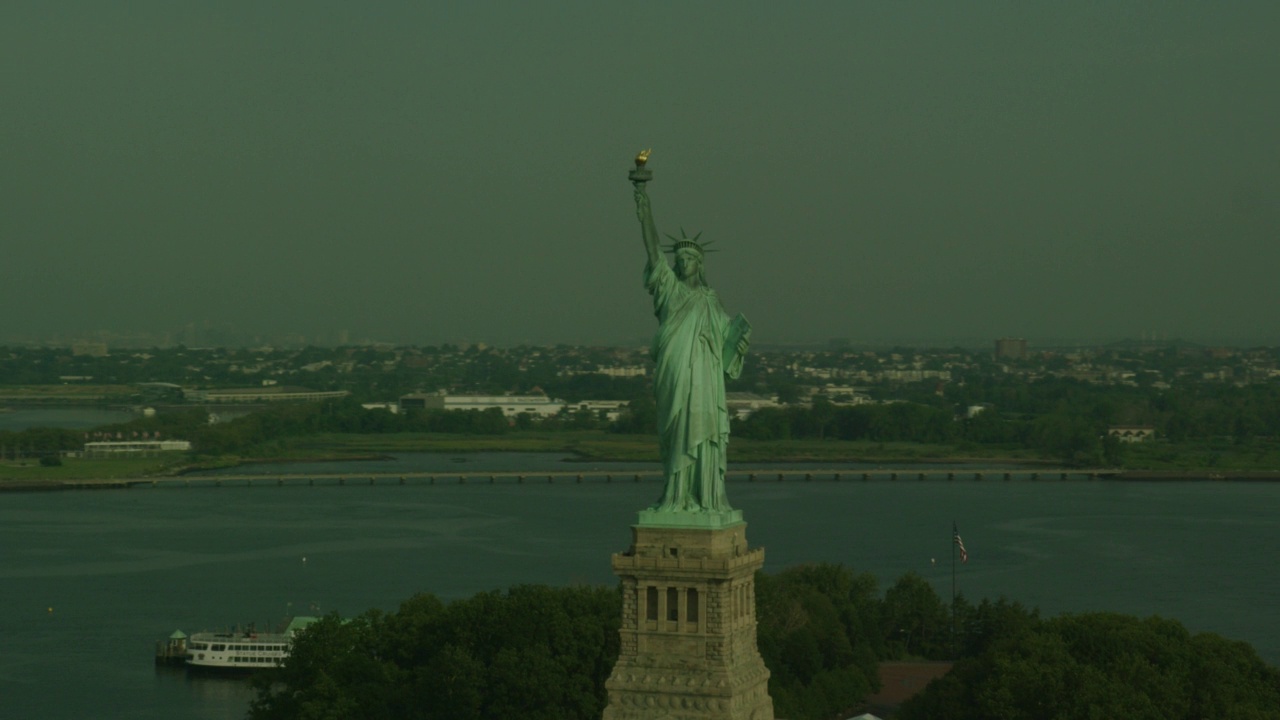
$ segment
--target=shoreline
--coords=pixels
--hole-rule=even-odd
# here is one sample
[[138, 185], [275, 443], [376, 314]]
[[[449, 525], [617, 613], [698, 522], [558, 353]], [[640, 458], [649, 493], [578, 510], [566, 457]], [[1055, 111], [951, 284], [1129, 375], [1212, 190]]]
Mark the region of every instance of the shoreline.
[[[795, 464], [840, 463], [826, 458], [799, 457], [794, 459], [737, 463], [745, 469], [731, 470], [730, 475], [750, 475], [749, 480], [738, 476], [737, 481], [755, 481], [755, 471], [778, 472], [778, 483], [788, 474], [791, 482], [844, 480], [848, 482], [918, 482], [927, 480], [947, 482], [1139, 482], [1162, 483], [1211, 482], [1280, 482], [1280, 470], [1211, 471], [1207, 470], [1124, 470], [1112, 468], [1053, 468], [1053, 472], [1038, 472], [1037, 468], [1053, 467], [1051, 463], [1018, 461], [1001, 462], [981, 459], [933, 459], [900, 464], [914, 466], [910, 468], [894, 467], [897, 463], [862, 459], [843, 462], [880, 465], [875, 468], [853, 469], [820, 469], [787, 467]], [[282, 458], [256, 458], [233, 464], [203, 466], [196, 464], [173, 468], [162, 474], [119, 477], [0, 480], [0, 492], [49, 492], [81, 490], [131, 489], [136, 486], [154, 486], [179, 482], [206, 481], [221, 486], [221, 480], [242, 479], [249, 476], [189, 475], [193, 472], [214, 469], [230, 470], [247, 464], [338, 463], [345, 461], [382, 461], [393, 457], [385, 454], [368, 454], [296, 459]], [[953, 473], [926, 478], [926, 471], [917, 473], [919, 466], [965, 469], [986, 464], [985, 472], [974, 471], [971, 477]], [[450, 473], [418, 473], [393, 471], [384, 473], [362, 473], [373, 485], [375, 477], [404, 481], [406, 476], [430, 477]], [[346, 473], [310, 473], [317, 478], [346, 478]], [[592, 457], [582, 460], [605, 462], [632, 462]], [[1020, 467], [990, 468], [992, 464], [1015, 465]], [[261, 480], [266, 481], [278, 477], [263, 473]], [[1014, 473], [1030, 476], [1013, 478]], [[476, 473], [492, 477], [494, 473]], [[832, 472], [832, 478], [821, 477]]]

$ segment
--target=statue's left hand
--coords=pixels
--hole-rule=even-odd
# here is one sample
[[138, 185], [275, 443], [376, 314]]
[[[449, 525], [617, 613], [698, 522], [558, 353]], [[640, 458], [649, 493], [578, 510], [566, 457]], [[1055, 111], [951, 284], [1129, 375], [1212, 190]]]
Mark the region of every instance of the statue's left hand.
[[748, 338], [744, 337], [739, 339], [738, 343], [736, 348], [738, 355], [746, 355], [749, 348], [749, 343]]

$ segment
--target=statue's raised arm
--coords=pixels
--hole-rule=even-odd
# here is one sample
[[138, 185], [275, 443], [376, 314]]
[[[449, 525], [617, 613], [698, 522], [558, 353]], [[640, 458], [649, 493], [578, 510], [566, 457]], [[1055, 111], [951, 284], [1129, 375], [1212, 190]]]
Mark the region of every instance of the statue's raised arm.
[[649, 199], [646, 188], [646, 184], [652, 177], [652, 172], [644, 168], [651, 150], [644, 150], [637, 154], [635, 159], [636, 167], [629, 175], [635, 189], [635, 198], [637, 213], [650, 266], [655, 266], [662, 259], [657, 230], [653, 218]]

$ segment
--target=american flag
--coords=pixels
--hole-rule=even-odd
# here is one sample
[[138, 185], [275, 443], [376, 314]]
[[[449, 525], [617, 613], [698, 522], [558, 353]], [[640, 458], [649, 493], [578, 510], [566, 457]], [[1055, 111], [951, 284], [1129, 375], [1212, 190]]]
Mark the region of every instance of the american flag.
[[953, 522], [953, 540], [956, 546], [958, 546], [960, 557], [962, 563], [967, 563], [968, 557], [967, 551], [955, 525]]

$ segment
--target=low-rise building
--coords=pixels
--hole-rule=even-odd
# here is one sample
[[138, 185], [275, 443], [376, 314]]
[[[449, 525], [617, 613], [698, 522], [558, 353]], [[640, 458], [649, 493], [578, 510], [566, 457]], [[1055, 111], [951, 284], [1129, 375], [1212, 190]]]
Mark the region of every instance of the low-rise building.
[[618, 420], [623, 410], [628, 405], [627, 401], [615, 400], [590, 400], [574, 403], [569, 406], [571, 410], [575, 412], [583, 410], [586, 410], [598, 415], [603, 412], [605, 418], [610, 422], [614, 422]]
[[102, 441], [88, 442], [84, 444], [84, 454], [89, 455], [124, 454], [138, 454], [154, 452], [177, 451], [190, 451], [191, 443], [185, 440], [130, 440], [128, 441]]
[[725, 392], [727, 409], [731, 417], [740, 420], [747, 418], [756, 410], [767, 407], [776, 407], [780, 406], [775, 398], [763, 396], [748, 392]]
[[414, 393], [400, 398], [399, 405], [402, 411], [415, 409], [456, 410], [487, 410], [493, 408], [500, 408], [506, 416], [512, 418], [523, 413], [540, 418], [554, 416], [566, 407], [564, 401], [551, 399], [544, 395], [526, 395], [522, 396], [510, 395], [495, 396], [485, 395], [453, 395], [445, 393]]
[[1130, 443], [1145, 442], [1154, 439], [1155, 435], [1155, 427], [1147, 425], [1122, 425], [1108, 427], [1108, 434], [1117, 438], [1122, 442]]

